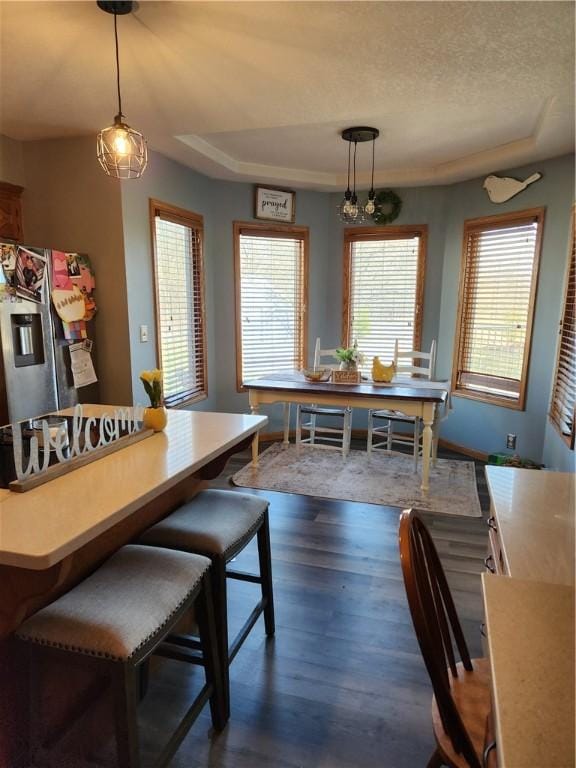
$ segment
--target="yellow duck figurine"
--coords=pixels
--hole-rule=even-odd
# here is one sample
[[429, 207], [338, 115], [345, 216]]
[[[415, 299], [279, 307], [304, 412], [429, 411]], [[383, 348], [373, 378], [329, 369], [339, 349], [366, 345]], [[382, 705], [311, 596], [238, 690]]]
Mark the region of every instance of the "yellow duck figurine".
[[372, 368], [372, 379], [376, 382], [383, 382], [387, 383], [391, 382], [396, 372], [396, 366], [394, 362], [389, 365], [385, 365], [380, 362], [379, 357], [375, 356], [373, 359]]

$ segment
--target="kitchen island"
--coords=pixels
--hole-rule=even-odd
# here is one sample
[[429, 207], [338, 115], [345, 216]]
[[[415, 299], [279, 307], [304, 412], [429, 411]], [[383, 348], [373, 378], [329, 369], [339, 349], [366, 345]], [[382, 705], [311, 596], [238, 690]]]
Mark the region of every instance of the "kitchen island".
[[[0, 674], [2, 678], [0, 697], [0, 765], [15, 768], [25, 761], [27, 735], [26, 720], [26, 664], [10, 634], [24, 619], [75, 585], [119, 548], [133, 539], [143, 530], [185, 502], [199, 490], [203, 482], [219, 474], [230, 455], [247, 447], [267, 422], [264, 416], [171, 410], [168, 415], [168, 424], [164, 432], [160, 432], [25, 493], [0, 489], [0, 639]], [[84, 415], [98, 417], [113, 410], [113, 406], [84, 406]]]

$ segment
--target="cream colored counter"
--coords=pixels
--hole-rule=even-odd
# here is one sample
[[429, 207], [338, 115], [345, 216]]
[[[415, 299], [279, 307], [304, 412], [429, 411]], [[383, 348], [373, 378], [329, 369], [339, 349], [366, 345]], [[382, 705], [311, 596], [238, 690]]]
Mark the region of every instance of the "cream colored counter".
[[571, 768], [575, 765], [574, 750], [574, 591], [572, 587], [482, 574], [482, 580], [492, 679], [494, 715], [499, 768]]
[[491, 530], [491, 543], [497, 571], [512, 577], [574, 586], [575, 474], [546, 471], [535, 471], [505, 467], [487, 466], [486, 475], [491, 501], [491, 513], [495, 519], [496, 531]]
[[[23, 494], [0, 490], [0, 564], [36, 570], [47, 569], [163, 493], [266, 425], [268, 417], [262, 416], [171, 410], [166, 430]], [[102, 406], [84, 406], [84, 415], [98, 415], [114, 408]]]

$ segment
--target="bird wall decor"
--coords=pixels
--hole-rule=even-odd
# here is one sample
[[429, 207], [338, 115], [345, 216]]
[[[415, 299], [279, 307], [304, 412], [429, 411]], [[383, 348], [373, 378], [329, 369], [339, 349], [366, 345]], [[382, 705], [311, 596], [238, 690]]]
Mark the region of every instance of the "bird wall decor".
[[490, 175], [484, 180], [483, 187], [487, 191], [490, 201], [494, 203], [502, 203], [507, 201], [524, 190], [531, 184], [542, 178], [542, 173], [536, 172], [523, 181], [515, 179], [511, 177], [499, 177], [494, 175]]

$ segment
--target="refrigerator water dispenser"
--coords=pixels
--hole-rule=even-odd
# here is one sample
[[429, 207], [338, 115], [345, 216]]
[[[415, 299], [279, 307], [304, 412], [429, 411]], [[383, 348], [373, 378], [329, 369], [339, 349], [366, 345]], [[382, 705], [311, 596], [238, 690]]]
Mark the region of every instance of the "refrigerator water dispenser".
[[11, 314], [11, 320], [13, 341], [14, 359], [14, 364], [16, 368], [34, 365], [40, 365], [44, 363], [44, 347], [42, 327], [42, 319], [40, 314]]

